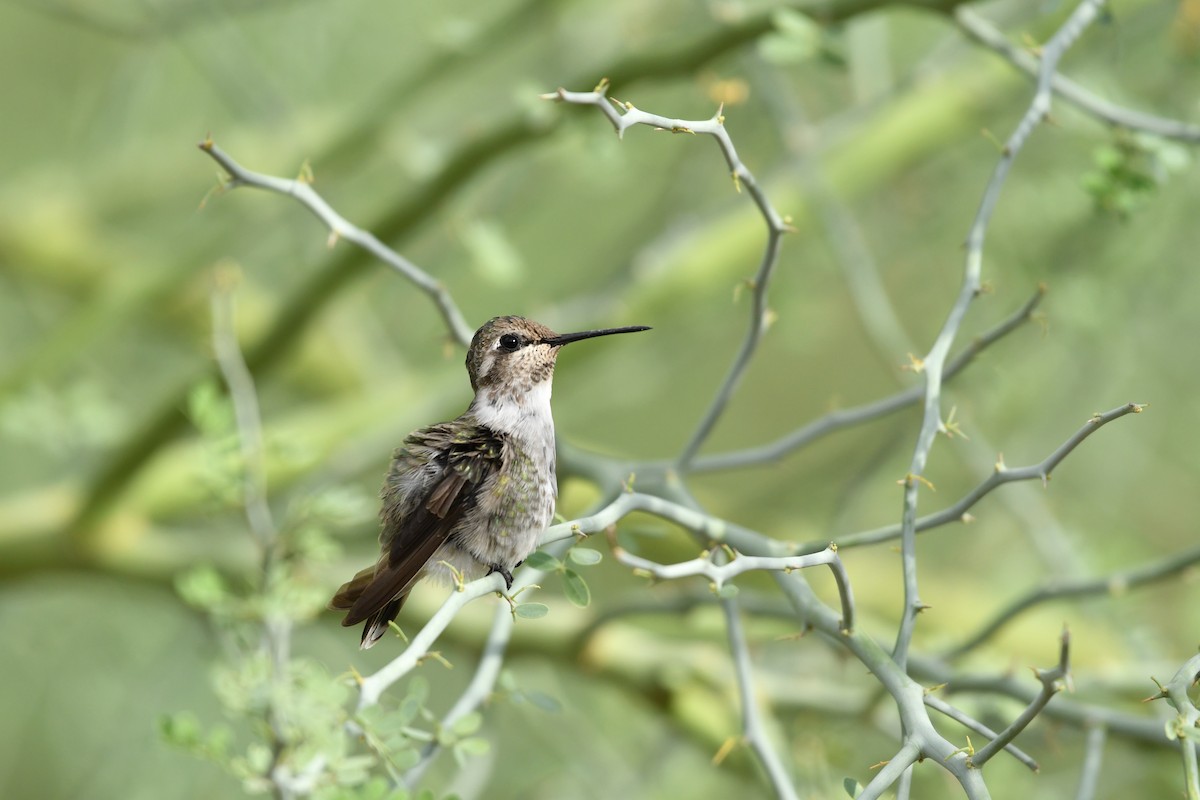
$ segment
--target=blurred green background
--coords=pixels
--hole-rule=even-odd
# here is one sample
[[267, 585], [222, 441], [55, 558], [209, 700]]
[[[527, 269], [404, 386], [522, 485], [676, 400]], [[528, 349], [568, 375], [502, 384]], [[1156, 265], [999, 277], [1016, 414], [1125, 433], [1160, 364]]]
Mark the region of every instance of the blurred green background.
[[[248, 168], [291, 178], [309, 166], [325, 199], [446, 284], [473, 326], [496, 314], [527, 314], [560, 330], [647, 323], [655, 332], [565, 354], [554, 393], [559, 437], [623, 458], [671, 458], [688, 438], [742, 340], [764, 227], [707, 139], [632, 129], [621, 143], [596, 111], [537, 100], [558, 86], [583, 91], [610, 75], [614, 96], [668, 117], [708, 118], [721, 101], [738, 152], [792, 223], [770, 298], [775, 323], [704, 453], [765, 443], [830, 409], [877, 399], [919, 380], [902, 366], [928, 348], [960, 284], [963, 240], [1003, 140], [1025, 108], [1032, 87], [1013, 67], [968, 41], [936, 3], [819, 2], [808, 19], [769, 2], [577, 0], [418, 4], [171, 0], [5, 0], [0, 5], [0, 177], [0, 796], [8, 798], [197, 798], [237, 794], [236, 780], [161, 743], [156, 720], [189, 709], [208, 724], [222, 716], [208, 679], [223, 647], [203, 616], [179, 600], [172, 582], [188, 568], [210, 563], [239, 576], [255, 565], [243, 518], [215, 486], [213, 454], [185, 413], [194, 389], [211, 381], [209, 294], [216, 265], [237, 265], [239, 334], [258, 381], [277, 512], [333, 496], [341, 555], [312, 569], [311, 583], [327, 592], [374, 557], [374, 495], [391, 450], [411, 428], [456, 415], [470, 398], [461, 358], [431, 303], [397, 275], [327, 233], [294, 201], [250, 190], [213, 194], [220, 170], [193, 145], [208, 135]], [[1006, 317], [1045, 282], [1040, 318], [999, 342], [945, 391], [965, 435], [936, 442], [921, 511], [943, 508], [988, 474], [999, 452], [1012, 467], [1039, 462], [1096, 412], [1135, 400], [1151, 406], [1092, 437], [1042, 486], [1007, 486], [976, 507], [977, 521], [920, 538], [922, 598], [934, 607], [917, 625], [918, 653], [957, 643], [1011, 598], [1052, 578], [1104, 574], [1194, 547], [1200, 514], [1197, 331], [1200, 177], [1185, 146], [1122, 137], [1061, 102], [1018, 159], [987, 237], [984, 293], [970, 310], [959, 345]], [[625, 614], [579, 639], [600, 615], [708, 594], [703, 584], [647, 586], [607, 560], [590, 572], [593, 606], [578, 610], [548, 584], [549, 617], [519, 624], [510, 664], [517, 681], [558, 699], [561, 711], [496, 702], [482, 730], [493, 748], [459, 773], [443, 758], [429, 785], [487, 798], [766, 796], [753, 761], [741, 750], [715, 768], [709, 760], [740, 723], [719, 613], [703, 603], [693, 612]], [[770, 466], [696, 476], [690, 487], [711, 512], [784, 539], [823, 540], [894, 522], [919, 417], [912, 410], [830, 438]], [[1194, 572], [1123, 596], [1041, 606], [971, 657], [966, 666], [991, 673], [1053, 663], [1061, 624], [1073, 629], [1077, 698], [1149, 716], [1159, 710], [1138, 704], [1196, 648], [1200, 610]], [[895, 751], [892, 713], [860, 666], [814, 640], [779, 639], [797, 626], [767, 617], [749, 623], [754, 655], [779, 724], [773, 729], [806, 797], [833, 797]], [[1064, 59], [1062, 71], [1116, 104], [1192, 121], [1200, 111], [1200, 2], [1119, 1]], [[1083, 740], [1078, 730], [1044, 722], [1021, 741], [1043, 763], [1040, 776], [999, 758], [988, 770], [994, 796], [1061, 797], [1074, 791]], [[903, 593], [896, 549], [886, 546], [844, 552], [867, 630], [890, 642]], [[1101, 797], [1174, 796], [1182, 783], [1175, 754], [1113, 739], [1107, 749]], [[379, 667], [399, 644], [358, 653], [357, 636], [326, 615], [298, 629], [294, 648], [336, 674]], [[489, 599], [458, 620], [441, 648], [455, 669], [424, 665], [440, 713], [469, 678], [493, 605]], [[1071, 8], [1062, 2], [975, 5], [1015, 40], [1044, 41]], [[644, 552], [662, 560], [694, 557], [690, 538], [646, 518], [623, 524]], [[437, 607], [445, 590], [420, 588], [400, 619], [412, 631]], [[897, 325], [851, 290], [855, 264], [892, 304]], [[561, 513], [586, 511], [595, 491], [564, 474]], [[920, 797], [958, 796], [943, 770], [918, 768]], [[1002, 724], [1018, 707], [991, 699], [971, 708]], [[771, 585], [744, 581], [745, 596]]]

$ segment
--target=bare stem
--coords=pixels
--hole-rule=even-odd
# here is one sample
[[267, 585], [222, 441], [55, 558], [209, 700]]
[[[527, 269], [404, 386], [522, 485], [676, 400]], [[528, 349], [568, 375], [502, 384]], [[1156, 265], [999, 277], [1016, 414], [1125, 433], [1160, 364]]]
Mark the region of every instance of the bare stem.
[[972, 756], [970, 762], [976, 768], [982, 768], [987, 761], [1002, 749], [1029, 725], [1055, 694], [1069, 684], [1069, 633], [1064, 629], [1061, 638], [1059, 663], [1053, 668], [1033, 671], [1042, 685], [1042, 690], [1018, 717], [1008, 727]]

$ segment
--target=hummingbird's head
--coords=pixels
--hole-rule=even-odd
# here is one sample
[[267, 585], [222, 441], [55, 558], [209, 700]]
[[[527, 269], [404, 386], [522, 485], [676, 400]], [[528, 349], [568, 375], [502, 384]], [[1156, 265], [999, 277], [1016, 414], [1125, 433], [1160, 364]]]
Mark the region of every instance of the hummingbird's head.
[[491, 319], [476, 331], [467, 354], [466, 363], [473, 390], [477, 392], [486, 387], [507, 387], [515, 394], [523, 394], [539, 384], [551, 379], [559, 350], [566, 344], [583, 339], [612, 334], [649, 330], [644, 326], [637, 326], [587, 331], [567, 334], [558, 334], [544, 325], [519, 316], [504, 316]]

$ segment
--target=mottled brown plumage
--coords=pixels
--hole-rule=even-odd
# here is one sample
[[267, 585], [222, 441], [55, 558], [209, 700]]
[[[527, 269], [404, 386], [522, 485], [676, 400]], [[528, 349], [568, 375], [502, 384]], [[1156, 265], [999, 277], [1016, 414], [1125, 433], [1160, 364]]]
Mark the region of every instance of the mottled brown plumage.
[[380, 556], [376, 564], [359, 572], [334, 595], [329, 607], [346, 612], [343, 626], [365, 622], [361, 647], [370, 648], [387, 630], [415, 582], [426, 575], [450, 576], [455, 571], [468, 580], [499, 571], [511, 587], [511, 573], [535, 547], [538, 537], [552, 518], [557, 491], [553, 423], [550, 408], [551, 382], [558, 352], [563, 345], [583, 338], [648, 329], [640, 326], [560, 335], [538, 323], [518, 316], [493, 318], [476, 332], [465, 360], [475, 396], [469, 408], [455, 420], [414, 431], [395, 452], [382, 492]]

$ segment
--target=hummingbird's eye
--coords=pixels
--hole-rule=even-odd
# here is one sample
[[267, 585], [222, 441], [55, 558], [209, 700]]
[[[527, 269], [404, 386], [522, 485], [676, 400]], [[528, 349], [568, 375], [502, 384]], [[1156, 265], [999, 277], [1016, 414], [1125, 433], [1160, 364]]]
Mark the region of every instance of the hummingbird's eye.
[[521, 343], [519, 337], [514, 334], [503, 334], [499, 340], [499, 348], [508, 352], [514, 352], [520, 347]]

